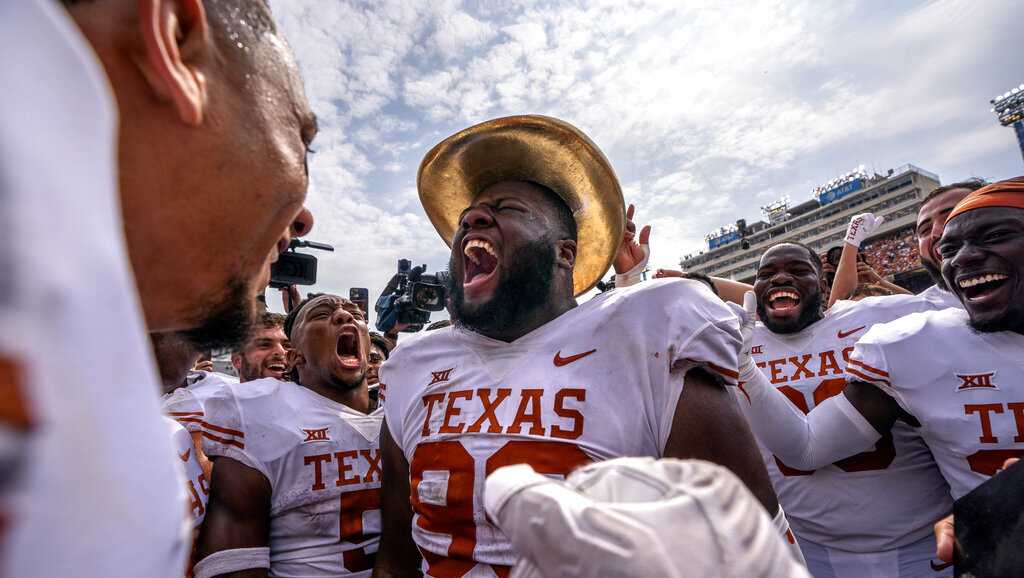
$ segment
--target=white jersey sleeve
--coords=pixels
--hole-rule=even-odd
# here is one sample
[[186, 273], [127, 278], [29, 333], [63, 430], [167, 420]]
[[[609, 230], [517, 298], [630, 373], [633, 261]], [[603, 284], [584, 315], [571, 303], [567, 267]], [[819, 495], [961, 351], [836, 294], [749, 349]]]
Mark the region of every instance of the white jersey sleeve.
[[[666, 288], [667, 298], [665, 304], [668, 323], [670, 350], [674, 350], [673, 367], [678, 370], [681, 363], [685, 371], [694, 366], [703, 367], [718, 375], [729, 385], [736, 385], [738, 374], [738, 353], [742, 340], [739, 329], [739, 321], [735, 314], [701, 282], [688, 281], [684, 291], [671, 286], [671, 291]], [[678, 343], [678, 348], [672, 347]]]
[[198, 462], [190, 433], [181, 424], [170, 418], [164, 418], [170, 432], [175, 454], [175, 461], [179, 464], [183, 477], [183, 501], [190, 515], [193, 527], [198, 529], [205, 517], [209, 494], [209, 487], [204, 473]]
[[[218, 457], [228, 457], [260, 472], [269, 480], [273, 478], [266, 464], [250, 442], [247, 446], [246, 433], [246, 417], [242, 405], [237, 398], [239, 391], [232, 387], [222, 387], [207, 398], [204, 407], [204, 418], [201, 431], [203, 452], [211, 458]], [[274, 387], [274, 384], [263, 383], [270, 380], [259, 380], [246, 385], [257, 390], [249, 393], [257, 394], [266, 388]]]
[[[657, 355], [664, 350], [668, 372], [667, 379], [651, 380], [651, 394], [654, 404], [658, 435], [658, 448], [663, 451], [672, 427], [676, 408], [682, 393], [685, 375], [693, 368], [703, 368], [727, 384], [736, 386], [738, 378], [738, 354], [742, 341], [739, 328], [739, 319], [727, 305], [714, 295], [704, 283], [691, 280], [666, 279], [648, 282], [626, 289], [610, 313], [616, 316], [632, 317], [638, 320], [634, 330], [642, 333], [646, 351]], [[627, 334], [624, 338], [633, 338]]]
[[885, 329], [878, 329], [872, 328], [855, 346], [854, 350], [850, 355], [846, 371], [855, 380], [872, 384], [878, 387], [891, 397], [906, 411], [910, 412], [910, 407], [897, 389], [892, 387], [889, 363], [886, 354], [884, 343], [889, 340], [885, 333]]
[[849, 367], [857, 379], [874, 384], [889, 395], [907, 412], [920, 422], [920, 431], [943, 475], [949, 483], [954, 499], [964, 495], [997, 471], [1008, 457], [1024, 457], [1024, 369], [1020, 362], [1024, 355], [1024, 336], [1013, 332], [980, 332], [970, 328], [968, 314], [962, 309], [948, 308], [944, 310], [914, 314], [874, 328], [859, 341], [851, 357]]
[[191, 433], [197, 433], [202, 431], [205, 417], [205, 401], [228, 383], [239, 383], [229, 376], [211, 372], [195, 372], [201, 378], [184, 387], [180, 387], [165, 395], [162, 400], [162, 410], [164, 414], [176, 420]]

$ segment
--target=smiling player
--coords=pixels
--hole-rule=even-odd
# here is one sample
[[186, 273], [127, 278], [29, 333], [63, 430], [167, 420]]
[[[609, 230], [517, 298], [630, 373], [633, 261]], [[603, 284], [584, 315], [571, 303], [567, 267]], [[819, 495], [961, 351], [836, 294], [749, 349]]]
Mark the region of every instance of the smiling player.
[[399, 345], [380, 371], [381, 384], [387, 386], [386, 423], [381, 439], [384, 468], [382, 547], [374, 577], [417, 575], [416, 546], [423, 555], [427, 576], [506, 576], [517, 557], [508, 539], [485, 517], [483, 495], [485, 476], [501, 466], [527, 462], [540, 473], [563, 476], [581, 464], [621, 456], [698, 457], [725, 465], [750, 487], [772, 516], [778, 506], [750, 435], [724, 384], [735, 376], [736, 317], [701, 282], [678, 280], [655, 281], [602, 294], [579, 306], [573, 298], [593, 286], [611, 263], [622, 238], [624, 215], [620, 188], [609, 163], [591, 141], [571, 125], [548, 117], [526, 116], [489, 121], [449, 137], [428, 153], [421, 166], [418, 185], [425, 210], [451, 248], [451, 311], [455, 326], [419, 335]]
[[379, 538], [380, 456], [377, 443], [382, 413], [370, 412], [365, 377], [370, 339], [360, 308], [346, 299], [324, 294], [302, 303], [290, 312], [284, 330], [296, 347], [289, 352], [295, 382], [266, 378], [242, 384], [224, 385], [206, 401], [202, 434], [205, 453], [215, 459], [207, 516], [199, 536], [195, 578], [214, 576], [344, 577], [369, 575]]
[[242, 383], [266, 377], [284, 379], [287, 371], [287, 355], [291, 345], [283, 330], [284, 316], [270, 312], [265, 312], [256, 321], [246, 342], [238, 349], [232, 352], [231, 361]]
[[[951, 510], [949, 491], [919, 436], [903, 423], [863, 454], [817, 468], [799, 468], [766, 452], [766, 463], [780, 502], [787, 512], [813, 576], [934, 576], [929, 565], [932, 555], [932, 524]], [[844, 368], [857, 339], [870, 327], [928, 307], [914, 296], [872, 297], [859, 302], [841, 301], [823, 313], [825, 284], [819, 259], [811, 248], [795, 243], [782, 243], [767, 250], [762, 257], [753, 286], [760, 322], [754, 328], [750, 355], [773, 386], [786, 397], [794, 410], [805, 412], [842, 391], [848, 375]], [[741, 406], [748, 407], [746, 396], [741, 394]], [[747, 385], [741, 382], [740, 389], [746, 395]]]
[[939, 242], [947, 219], [953, 209], [964, 197], [988, 184], [981, 179], [971, 179], [937, 188], [925, 197], [918, 212], [915, 229], [921, 264], [934, 284], [917, 296], [934, 304], [936, 309], [952, 307], [964, 307], [943, 280], [941, 272], [942, 259], [938, 251]]
[[[786, 464], [811, 470], [875, 447], [878, 442], [910, 426], [916, 427], [957, 499], [994, 474], [1007, 458], [1024, 455], [1024, 351], [1024, 177], [989, 185], [970, 194], [951, 211], [939, 244], [943, 278], [966, 310], [954, 308], [915, 314], [871, 328], [857, 343], [848, 360], [848, 378], [842, 394], [830, 398], [806, 416], [793, 408], [751, 361], [741, 360], [742, 375], [751, 403], [751, 422], [759, 436]], [[913, 493], [896, 492], [890, 486], [877, 496], [915, 497]]]

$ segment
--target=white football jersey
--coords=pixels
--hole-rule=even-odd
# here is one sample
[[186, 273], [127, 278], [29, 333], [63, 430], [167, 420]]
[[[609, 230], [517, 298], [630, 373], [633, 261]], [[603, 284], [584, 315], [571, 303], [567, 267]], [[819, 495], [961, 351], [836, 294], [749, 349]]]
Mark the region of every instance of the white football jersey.
[[182, 494], [184, 503], [191, 519], [193, 528], [198, 529], [204, 520], [209, 496], [209, 487], [208, 482], [196, 456], [191, 435], [183, 426], [173, 419], [165, 416], [164, 421], [170, 433], [177, 462], [182, 473], [183, 490]]
[[0, 576], [11, 578], [92, 577], [180, 578], [184, 574], [190, 527], [180, 500], [182, 487], [166, 425], [159, 412], [159, 384], [125, 245], [118, 193], [116, 105], [101, 64], [65, 9], [53, 0], [0, 1], [0, 85], [5, 90], [0, 111], [0, 328], [0, 534]]
[[176, 420], [191, 433], [201, 432], [205, 416], [204, 405], [206, 400], [226, 384], [237, 384], [238, 380], [230, 376], [214, 372], [202, 372], [198, 371], [189, 373], [188, 386], [180, 387], [164, 395], [162, 399], [162, 410], [164, 414]]
[[967, 313], [960, 308], [912, 315], [871, 329], [857, 344], [850, 361], [850, 372], [855, 378], [875, 384], [888, 393], [923, 425], [919, 428], [955, 498], [963, 496], [994, 474], [1008, 457], [1024, 457], [1024, 335], [1012, 332], [980, 333], [969, 327]]
[[701, 282], [666, 278], [601, 294], [509, 344], [457, 327], [428, 332], [400, 344], [379, 371], [387, 394], [385, 412], [390, 434], [409, 462], [414, 538], [424, 556], [428, 576], [504, 576], [517, 558], [507, 538], [485, 517], [483, 495], [485, 477], [501, 466], [526, 463], [542, 474], [564, 475], [583, 463], [623, 456], [662, 456], [687, 369], [699, 365], [734, 380], [740, 339], [737, 317]]
[[[794, 531], [801, 540], [851, 552], [867, 553], [893, 549], [913, 543], [932, 533], [932, 523], [952, 510], [949, 489], [919, 433], [905, 424], [898, 423], [891, 435], [883, 436], [874, 450], [841, 461], [815, 471], [801, 471], [787, 466], [762, 448], [774, 487]], [[845, 369], [855, 343], [871, 327], [923, 308], [921, 301], [911, 296], [869, 297], [858, 302], [842, 301], [826, 312], [825, 316], [799, 333], [777, 335], [760, 323], [756, 325], [752, 346], [752, 357], [767, 379], [804, 413], [845, 388], [849, 375]]]
[[950, 308], [956, 308], [963, 309], [963, 303], [950, 291], [944, 290], [935, 285], [933, 285], [916, 296], [927, 303], [932, 309], [939, 310]]
[[369, 577], [379, 544], [380, 524], [380, 473], [379, 434], [383, 411], [363, 414], [294, 383], [266, 378], [244, 383], [223, 385], [206, 400], [202, 435], [205, 454], [232, 458], [262, 473], [272, 486], [270, 538], [270, 576], [279, 578], [338, 577]]

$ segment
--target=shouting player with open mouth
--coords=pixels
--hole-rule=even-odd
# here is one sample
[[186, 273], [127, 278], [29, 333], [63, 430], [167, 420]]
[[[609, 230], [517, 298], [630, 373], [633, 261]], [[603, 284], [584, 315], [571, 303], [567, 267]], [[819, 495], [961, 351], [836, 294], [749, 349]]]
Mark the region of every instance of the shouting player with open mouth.
[[406, 576], [420, 571], [416, 547], [423, 555], [428, 577], [504, 575], [518, 559], [507, 537], [484, 515], [484, 478], [501, 466], [526, 463], [539, 473], [565, 475], [581, 464], [623, 456], [703, 458], [726, 466], [747, 484], [780, 526], [786, 526], [752, 437], [725, 384], [735, 383], [738, 325], [734, 314], [700, 282], [685, 280], [655, 281], [602, 294], [579, 306], [574, 298], [590, 289], [611, 264], [623, 237], [624, 210], [620, 187], [606, 158], [586, 136], [567, 123], [546, 117], [526, 116], [493, 120], [457, 133], [430, 150], [421, 165], [418, 186], [427, 214], [451, 249], [452, 327], [430, 332], [400, 344], [379, 372], [387, 393], [381, 443], [384, 469], [382, 546], [374, 576]]

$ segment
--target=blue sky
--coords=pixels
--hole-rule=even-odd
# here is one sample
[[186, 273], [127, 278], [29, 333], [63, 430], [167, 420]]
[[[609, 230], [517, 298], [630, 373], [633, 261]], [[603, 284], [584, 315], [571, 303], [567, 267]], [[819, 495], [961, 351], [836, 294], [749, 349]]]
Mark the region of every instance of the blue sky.
[[878, 173], [910, 162], [939, 174], [944, 183], [972, 176], [997, 179], [1024, 174], [1024, 166], [1012, 130], [999, 126], [990, 110], [990, 98], [1024, 81], [1024, 62], [1017, 54], [1024, 27], [1011, 0], [910, 2], [735, 1], [609, 1], [575, 2], [271, 0], [276, 19], [294, 50], [321, 127], [311, 164], [312, 180], [308, 203], [318, 219], [311, 239], [335, 244], [337, 252], [320, 256], [318, 290], [347, 294], [349, 287], [369, 287], [372, 303], [403, 257], [437, 270], [447, 264], [448, 251], [425, 217], [415, 190], [416, 171], [423, 154], [444, 137], [482, 120], [511, 114], [538, 113], [559, 117], [580, 127], [604, 150], [618, 174], [628, 202], [637, 203], [638, 222], [653, 224], [651, 266], [675, 267], [681, 256], [704, 247], [704, 233], [740, 218], [760, 219], [759, 207], [786, 194], [796, 203], [809, 198], [812, 187], [861, 164]]

